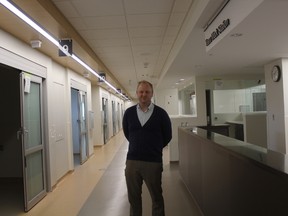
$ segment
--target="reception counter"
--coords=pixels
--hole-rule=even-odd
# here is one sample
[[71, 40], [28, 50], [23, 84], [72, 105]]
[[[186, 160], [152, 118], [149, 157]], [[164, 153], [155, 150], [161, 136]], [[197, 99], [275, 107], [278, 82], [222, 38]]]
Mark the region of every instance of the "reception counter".
[[288, 177], [286, 167], [287, 158], [283, 155], [255, 145], [250, 144], [196, 127], [192, 128], [180, 128], [178, 130], [179, 158], [180, 173], [185, 184], [199, 206], [205, 216], [222, 216], [273, 215], [288, 215]]

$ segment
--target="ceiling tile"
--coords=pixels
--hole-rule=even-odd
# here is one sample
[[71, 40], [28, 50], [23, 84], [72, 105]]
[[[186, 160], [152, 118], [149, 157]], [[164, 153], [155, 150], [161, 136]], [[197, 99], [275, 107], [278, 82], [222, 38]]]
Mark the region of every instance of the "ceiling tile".
[[67, 1], [56, 2], [54, 1], [55, 4], [58, 9], [68, 18], [79, 17], [79, 15], [77, 11], [73, 5], [72, 6], [71, 2]]
[[158, 44], [162, 43], [162, 38], [160, 37], [148, 37], [144, 38], [132, 38], [131, 41], [132, 46], [147, 45], [160, 45]]
[[169, 14], [147, 14], [143, 15], [128, 15], [127, 18], [128, 27], [144, 27], [161, 26], [165, 26], [168, 24], [169, 18]]
[[134, 56], [135, 65], [136, 64], [141, 64], [143, 66], [144, 63], [153, 64], [155, 64], [158, 58], [159, 54], [159, 52], [156, 53], [144, 56], [140, 55]]
[[125, 9], [127, 14], [138, 14], [165, 13], [170, 13], [173, 5], [174, 0], [143, 0], [124, 0]]
[[165, 31], [165, 27], [144, 27], [140, 28], [140, 27], [138, 28], [129, 28], [129, 34], [131, 38], [142, 37], [140, 38], [147, 37], [161, 37], [163, 36]]
[[169, 22], [169, 26], [178, 26], [182, 25], [183, 22], [185, 18], [185, 13], [176, 13], [175, 15], [175, 13], [171, 15]]
[[166, 44], [162, 46], [160, 52], [160, 56], [164, 55], [165, 57], [167, 53], [169, 53], [173, 45], [171, 42], [170, 44]]
[[75, 29], [79, 30], [83, 30], [87, 29], [87, 27], [85, 23], [82, 18], [70, 18], [70, 22], [73, 26]]
[[125, 16], [106, 16], [102, 17], [84, 17], [83, 19], [88, 29], [105, 29], [118, 28], [122, 28], [126, 27], [126, 21]]
[[107, 39], [124, 38], [128, 38], [128, 33], [126, 29], [122, 28], [118, 29], [106, 29], [92, 30], [80, 31], [81, 35], [87, 40], [92, 39]]
[[166, 35], [164, 36], [177, 36], [178, 33], [180, 29], [180, 26], [169, 26], [166, 31]]
[[118, 15], [123, 15], [124, 13], [123, 4], [122, 6], [122, 1], [116, 0], [108, 0], [110, 1], [104, 0], [73, 0], [72, 3], [80, 15], [84, 17], [91, 16], [99, 16]]
[[89, 44], [93, 46], [94, 47], [105, 47], [109, 46], [107, 47], [122, 46], [130, 46], [130, 43], [128, 38], [117, 38], [113, 39], [105, 39], [93, 40], [89, 40]]
[[146, 45], [144, 46], [134, 46], [132, 47], [133, 49], [134, 56], [141, 55], [144, 53], [148, 53], [152, 55], [156, 53], [156, 55], [159, 51], [161, 47], [160, 45], [156, 46]]
[[130, 54], [131, 52], [131, 48], [126, 46], [127, 47], [103, 47], [102, 49], [104, 53], [111, 53], [112, 55], [121, 54], [121, 55]]
[[111, 65], [111, 67], [113, 66], [122, 67], [120, 66], [127, 67], [127, 65], [129, 65], [133, 64], [133, 60], [132, 59], [124, 58], [126, 59], [121, 59], [115, 60], [115, 59], [111, 61], [112, 60], [108, 60], [107, 66], [110, 67]]
[[[144, 78], [148, 80], [153, 76], [158, 78], [165, 63], [173, 45], [179, 33], [180, 28], [193, 1], [191, 0], [99, 0], [68, 0], [62, 1], [58, 0], [54, 0], [59, 8], [64, 11], [69, 20], [113, 74], [121, 83], [137, 84], [138, 80]], [[129, 74], [129, 82], [121, 76], [121, 71]], [[147, 62], [147, 68], [144, 67]]]
[[193, 0], [176, 0], [175, 3], [173, 11], [175, 13], [187, 12], [190, 8], [191, 4], [195, 1]]
[[165, 36], [163, 40], [163, 45], [168, 44], [173, 44], [176, 39], [176, 36]]

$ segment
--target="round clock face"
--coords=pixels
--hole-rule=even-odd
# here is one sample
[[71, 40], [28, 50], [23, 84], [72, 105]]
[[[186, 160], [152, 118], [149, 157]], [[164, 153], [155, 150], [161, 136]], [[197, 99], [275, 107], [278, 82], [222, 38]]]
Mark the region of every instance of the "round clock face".
[[278, 82], [280, 80], [281, 76], [281, 70], [279, 66], [275, 65], [276, 66], [273, 66], [271, 73], [272, 80], [275, 82]]

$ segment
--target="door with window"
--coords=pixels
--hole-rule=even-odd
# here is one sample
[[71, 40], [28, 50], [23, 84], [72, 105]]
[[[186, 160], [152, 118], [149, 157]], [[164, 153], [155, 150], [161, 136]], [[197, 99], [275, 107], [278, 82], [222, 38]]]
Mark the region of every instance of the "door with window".
[[18, 133], [18, 138], [21, 139], [22, 147], [23, 173], [24, 197], [25, 211], [29, 210], [47, 194], [46, 185], [45, 156], [45, 147], [43, 135], [42, 92], [42, 78], [22, 72], [20, 75], [20, 81], [21, 119], [21, 127]]
[[109, 133], [108, 128], [108, 99], [107, 99], [103, 97], [102, 98], [102, 120], [103, 134], [103, 138], [104, 144], [106, 144], [108, 140], [108, 131]]
[[72, 121], [72, 132], [73, 148], [74, 158], [75, 160], [75, 155], [80, 155], [80, 164], [83, 164], [88, 158], [89, 153], [88, 150], [88, 141], [87, 120], [86, 98], [86, 93], [77, 89], [71, 88], [71, 99]]
[[113, 133], [113, 137], [116, 133], [116, 116], [115, 103], [116, 102], [112, 101], [112, 119]]
[[79, 113], [79, 123], [80, 141], [80, 161], [82, 165], [88, 158], [88, 142], [87, 123], [87, 118], [86, 99], [86, 93], [81, 91], [79, 91], [78, 94]]

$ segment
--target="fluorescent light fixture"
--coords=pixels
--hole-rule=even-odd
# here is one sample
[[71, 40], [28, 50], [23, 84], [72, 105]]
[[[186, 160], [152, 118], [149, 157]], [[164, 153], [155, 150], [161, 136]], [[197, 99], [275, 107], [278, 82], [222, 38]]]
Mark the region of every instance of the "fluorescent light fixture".
[[67, 50], [62, 47], [59, 43], [58, 39], [55, 38], [45, 30], [36, 23], [23, 12], [14, 5], [7, 0], [0, 0], [0, 3], [10, 11], [17, 16], [26, 23], [42, 35], [56, 46], [64, 53], [68, 56], [72, 57], [73, 59], [92, 73], [105, 83], [116, 92], [126, 99], [130, 99], [124, 95], [108, 82], [102, 78], [99, 74], [84, 62], [74, 54], [70, 55]]
[[33, 28], [37, 31], [54, 44], [54, 45], [59, 46], [58, 40], [57, 40], [54, 38], [49, 34], [42, 28], [32, 20], [15, 6], [8, 1], [6, 0], [0, 0], [0, 3], [17, 16]]
[[66, 49], [63, 48], [59, 43], [57, 39], [56, 39], [52, 36], [46, 31], [36, 23], [24, 13], [14, 5], [8, 1], [6, 0], [0, 0], [0, 3], [14, 14], [17, 16], [42, 35], [56, 46], [64, 53], [68, 56], [70, 56]]
[[72, 54], [71, 57], [80, 64], [93, 74], [97, 77], [102, 81], [116, 92], [118, 93], [126, 99], [128, 99], [127, 97], [120, 92], [112, 85], [101, 76], [89, 66], [84, 62], [77, 56], [74, 54]]

